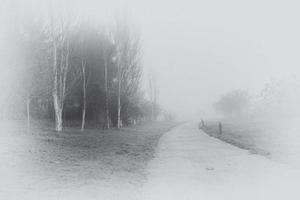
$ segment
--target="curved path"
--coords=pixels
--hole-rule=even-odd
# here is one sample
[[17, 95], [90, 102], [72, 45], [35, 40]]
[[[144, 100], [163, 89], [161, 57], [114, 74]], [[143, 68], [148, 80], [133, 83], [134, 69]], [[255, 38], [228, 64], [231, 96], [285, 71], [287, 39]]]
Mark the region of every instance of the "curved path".
[[300, 199], [300, 172], [285, 165], [270, 160], [258, 155], [251, 154], [247, 151], [238, 148], [208, 136], [203, 132], [197, 129], [197, 123], [191, 123], [182, 125], [165, 134], [160, 140], [155, 159], [152, 160], [148, 168], [149, 175], [148, 182], [145, 184], [143, 192], [143, 199], [150, 200], [168, 199], [172, 200], [181, 199], [179, 200], [192, 199], [202, 200], [217, 199], [227, 200], [244, 199], [260, 200], [291, 199]]

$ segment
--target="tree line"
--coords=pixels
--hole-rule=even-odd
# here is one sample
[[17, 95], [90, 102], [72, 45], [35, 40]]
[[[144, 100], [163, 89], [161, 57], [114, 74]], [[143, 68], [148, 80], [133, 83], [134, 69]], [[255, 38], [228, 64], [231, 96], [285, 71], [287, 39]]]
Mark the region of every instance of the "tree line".
[[296, 78], [290, 77], [292, 78], [279, 80], [275, 79], [271, 81], [266, 83], [258, 93], [251, 94], [246, 90], [234, 90], [229, 92], [225, 94], [217, 101], [213, 105], [216, 111], [221, 114], [225, 117], [244, 118], [261, 119], [270, 119], [274, 120], [274, 118], [280, 119], [284, 119], [299, 118], [299, 105], [300, 97], [299, 84], [299, 80]]
[[10, 39], [8, 44], [13, 48], [6, 58], [6, 66], [14, 68], [18, 78], [15, 85], [14, 96], [18, 105], [14, 113], [25, 113], [28, 128], [33, 119], [45, 119], [55, 121], [55, 131], [62, 131], [64, 121], [76, 120], [81, 122], [80, 126], [83, 131], [87, 121], [99, 124], [104, 128], [120, 127], [147, 120], [155, 120], [159, 113], [159, 107], [154, 92], [154, 82], [151, 78], [151, 99], [148, 101], [143, 90], [141, 81], [143, 74], [141, 43], [140, 34], [126, 23], [125, 20], [117, 20], [113, 26], [106, 26], [84, 21], [68, 20], [52, 15], [47, 20], [35, 19], [28, 23], [14, 25], [14, 29], [9, 35]]

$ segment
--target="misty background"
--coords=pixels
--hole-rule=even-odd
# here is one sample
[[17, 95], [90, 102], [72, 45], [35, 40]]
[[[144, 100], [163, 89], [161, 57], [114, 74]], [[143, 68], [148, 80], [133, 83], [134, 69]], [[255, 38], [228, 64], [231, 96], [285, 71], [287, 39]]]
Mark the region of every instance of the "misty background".
[[[159, 90], [159, 102], [165, 108], [171, 110], [183, 118], [198, 117], [202, 114], [213, 116], [212, 104], [229, 91], [239, 89], [247, 90], [252, 95], [256, 95], [271, 81], [295, 79], [299, 78], [299, 34], [300, 30], [298, 24], [299, 14], [297, 10], [298, 5], [297, 1], [269, 1], [253, 1], [249, 2], [231, 1], [151, 1], [88, 1], [53, 1], [54, 8], [63, 10], [75, 17], [102, 21], [106, 23], [113, 21], [116, 16], [125, 16], [136, 25], [140, 31], [143, 44], [143, 63], [147, 71], [155, 71], [158, 80]], [[49, 7], [49, 1], [4, 1], [2, 8], [2, 16], [7, 17], [9, 22], [13, 24], [13, 14], [28, 16], [29, 13], [38, 13], [41, 17]]]
[[[293, 136], [297, 132], [299, 116], [300, 87], [299, 52], [300, 41], [299, 37], [300, 29], [298, 25], [299, 14], [297, 10], [298, 5], [297, 1], [254, 1], [248, 2], [232, 1], [157, 1], [83, 1], [3, 1], [1, 8], [1, 25], [6, 28], [1, 29], [1, 54], [2, 58], [1, 75], [1, 104], [3, 108], [9, 107], [9, 103], [16, 100], [9, 95], [23, 93], [14, 87], [22, 78], [24, 74], [13, 67], [6, 67], [6, 58], [13, 58], [19, 47], [10, 44], [15, 44], [13, 34], [19, 31], [18, 24], [29, 24], [33, 21], [47, 19], [51, 10], [75, 21], [85, 21], [96, 28], [110, 26], [120, 19], [125, 23], [129, 24], [132, 31], [139, 34], [142, 71], [140, 87], [145, 99], [140, 111], [149, 117], [150, 103], [154, 100], [149, 91], [150, 85], [155, 88], [155, 103], [161, 112], [156, 115], [167, 113], [179, 121], [196, 120], [212, 121], [214, 125], [219, 121], [230, 122], [242, 121], [249, 125], [243, 125], [249, 134], [254, 134], [248, 128], [251, 121], [264, 121], [254, 125], [258, 127], [272, 126], [276, 127], [272, 134], [266, 133], [259, 134], [267, 136], [266, 143], [270, 143], [269, 135], [275, 136], [280, 140], [284, 137], [293, 140], [294, 136], [288, 137], [282, 136], [290, 132]], [[113, 82], [117, 81], [112, 77]]]
[[[40, 195], [54, 199], [59, 195], [72, 199], [100, 197], [110, 199], [141, 199], [141, 194], [156, 195], [165, 200], [162, 193], [174, 190], [182, 195], [189, 193], [202, 196], [211, 188], [211, 194], [223, 197], [222, 192], [229, 193], [235, 184], [243, 196], [271, 193], [278, 198], [275, 187], [283, 189], [282, 193], [289, 194], [286, 190], [298, 187], [300, 159], [300, 122], [300, 49], [299, 2], [289, 0], [285, 1], [257, 0], [249, 1], [227, 0], [198, 1], [156, 0], [23, 0], [0, 0], [0, 177], [0, 195], [6, 195], [7, 199], [24, 194], [30, 199]], [[257, 187], [270, 184], [276, 186], [269, 191]], [[247, 179], [254, 181], [247, 185]], [[197, 191], [204, 188], [204, 194]]]

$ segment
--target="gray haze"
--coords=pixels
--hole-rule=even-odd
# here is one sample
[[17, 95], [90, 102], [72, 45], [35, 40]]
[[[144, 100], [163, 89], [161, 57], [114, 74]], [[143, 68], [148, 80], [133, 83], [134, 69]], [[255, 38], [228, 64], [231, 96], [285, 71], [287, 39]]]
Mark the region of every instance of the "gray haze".
[[296, 2], [276, 1], [218, 1], [155, 1], [151, 3], [141, 3], [136, 14], [141, 21], [145, 43], [145, 62], [146, 66], [155, 68], [160, 77], [160, 99], [163, 104], [183, 113], [190, 113], [210, 105], [219, 95], [232, 89], [244, 88], [252, 91], [256, 91], [272, 78], [281, 78], [292, 75], [298, 75], [300, 70], [298, 70], [299, 62], [298, 57], [299, 53], [299, 36], [300, 30], [298, 24], [299, 14], [296, 8], [300, 5]]
[[[234, 0], [192, 1], [157, 0], [147, 1], [142, 0], [122, 1], [94, 1], [90, 0], [80, 1], [57, 1], [52, 4], [57, 9], [64, 9], [78, 17], [84, 17], [88, 19], [108, 21], [112, 20], [117, 16], [125, 16], [139, 28], [142, 34], [144, 64], [147, 70], [155, 72], [158, 80], [159, 94], [159, 100], [163, 107], [170, 109], [183, 116], [189, 116], [203, 112], [210, 113], [212, 103], [218, 99], [222, 94], [234, 89], [246, 89], [253, 93], [259, 91], [264, 85], [272, 79], [287, 79], [291, 76], [298, 76], [300, 72], [298, 55], [300, 54], [300, 29], [298, 24], [299, 14], [298, 9], [300, 4], [296, 1], [274, 1], [268, 0], [238, 1]], [[19, 1], [13, 11], [23, 13], [26, 10], [43, 13], [43, 9], [48, 7], [50, 1]]]
[[0, 199], [71, 199], [157, 200], [196, 199], [213, 200], [299, 199], [300, 171], [300, 58], [299, 1], [255, 0], [242, 1], [236, 0], [127, 0], [0, 0]]

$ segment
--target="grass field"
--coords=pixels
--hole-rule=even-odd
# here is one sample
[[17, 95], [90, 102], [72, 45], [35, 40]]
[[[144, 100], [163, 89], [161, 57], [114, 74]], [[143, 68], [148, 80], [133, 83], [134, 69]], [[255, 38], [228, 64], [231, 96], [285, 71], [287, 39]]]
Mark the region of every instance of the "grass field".
[[[0, 174], [2, 178], [0, 182], [0, 194], [15, 195], [17, 194], [53, 191], [59, 189], [58, 191], [71, 187], [80, 188], [80, 186], [93, 185], [103, 185], [109, 188], [125, 188], [129, 187], [138, 188], [146, 179], [146, 175], [145, 168], [149, 160], [153, 158], [158, 141], [162, 134], [168, 131], [176, 125], [175, 123], [160, 122], [156, 123], [149, 123], [132, 127], [124, 128], [120, 130], [110, 130], [88, 129], [83, 132], [81, 132], [74, 128], [66, 128], [62, 133], [58, 133], [49, 128], [37, 129], [28, 132], [24, 131], [24, 126], [1, 125], [1, 159]], [[12, 188], [10, 193], [7, 188]], [[123, 190], [118, 190], [121, 194]], [[1, 186], [5, 186], [5, 192], [3, 187]]]
[[249, 152], [259, 154], [265, 156], [270, 156], [270, 149], [268, 149], [268, 143], [269, 139], [264, 134], [267, 130], [267, 128], [260, 125], [261, 124], [249, 123], [242, 123], [235, 121], [222, 121], [222, 134], [220, 134], [219, 127], [219, 121], [208, 121], [202, 129], [205, 132], [211, 136], [215, 137], [224, 141], [231, 144], [243, 149], [249, 150]]
[[245, 120], [222, 120], [222, 135], [220, 133], [218, 125], [219, 121], [207, 121], [201, 129], [209, 135], [222, 140], [233, 145], [243, 149], [249, 150], [249, 153], [252, 153], [261, 155], [276, 161], [288, 164], [298, 168], [300, 168], [300, 160], [299, 156], [300, 150], [300, 134], [299, 119], [288, 120], [284, 122], [276, 121], [269, 122], [271, 121]]

